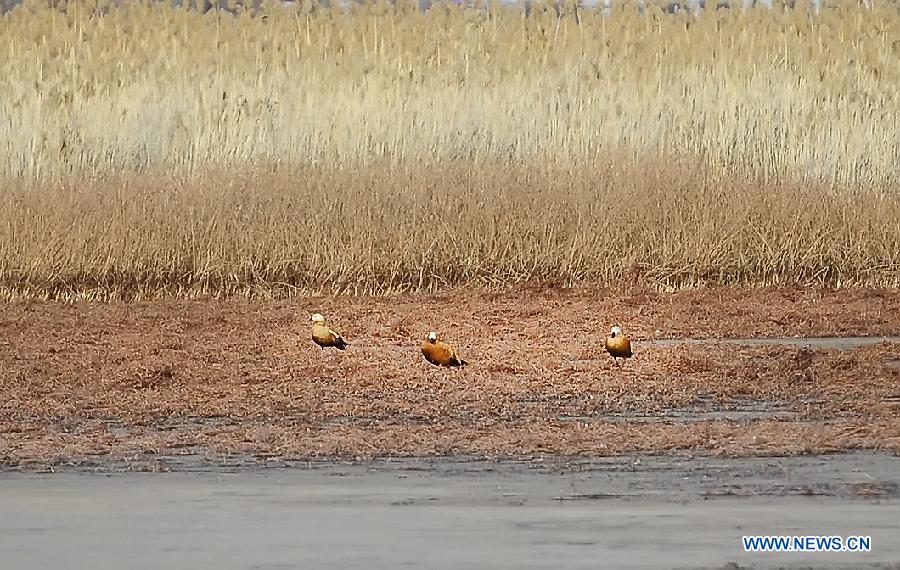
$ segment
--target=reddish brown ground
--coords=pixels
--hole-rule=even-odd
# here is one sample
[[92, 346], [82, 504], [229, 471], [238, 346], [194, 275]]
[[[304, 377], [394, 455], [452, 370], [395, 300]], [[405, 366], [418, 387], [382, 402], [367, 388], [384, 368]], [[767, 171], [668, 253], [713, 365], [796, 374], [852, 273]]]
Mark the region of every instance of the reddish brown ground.
[[[718, 345], [655, 346], [640, 340], [657, 337], [888, 335], [900, 333], [900, 294], [891, 291], [721, 290], [623, 295], [587, 290], [534, 289], [501, 294], [454, 293], [386, 299], [317, 298], [287, 302], [185, 301], [106, 305], [0, 304], [0, 464], [27, 466], [112, 458], [133, 458], [188, 449], [270, 456], [366, 456], [386, 454], [603, 454], [680, 451], [732, 455], [797, 453], [866, 448], [900, 451], [900, 346], [888, 343], [850, 350], [815, 350], [777, 346], [752, 348]], [[436, 369], [422, 359], [417, 346], [430, 329], [458, 347], [471, 364], [463, 369]], [[309, 314], [321, 311], [352, 345], [346, 352], [323, 352], [309, 341]], [[600, 341], [612, 323], [622, 324], [635, 340], [635, 357], [618, 370], [600, 349]]]

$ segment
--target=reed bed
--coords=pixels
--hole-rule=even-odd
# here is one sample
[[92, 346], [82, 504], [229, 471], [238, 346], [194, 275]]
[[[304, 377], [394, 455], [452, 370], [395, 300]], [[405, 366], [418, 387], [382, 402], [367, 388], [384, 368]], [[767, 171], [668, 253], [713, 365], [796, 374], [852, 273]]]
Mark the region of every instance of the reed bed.
[[434, 8], [428, 12], [376, 3], [350, 10], [310, 11], [272, 7], [254, 15], [193, 11], [152, 4], [103, 9], [73, 3], [64, 11], [28, 4], [0, 19], [0, 145], [0, 175], [51, 177], [77, 172], [94, 176], [159, 167], [191, 172], [207, 166], [244, 168], [247, 164], [346, 166], [382, 161], [505, 160], [547, 159], [575, 161], [615, 152], [651, 154], [691, 153], [714, 165], [775, 175], [802, 174], [853, 185], [897, 178], [900, 131], [900, 11], [894, 3], [879, 9], [829, 8], [812, 17], [804, 9], [709, 11], [696, 16], [664, 14], [658, 6], [644, 14], [623, 5], [606, 17], [601, 12], [536, 6], [527, 18], [512, 9]]
[[804, 285], [897, 287], [900, 282], [900, 199], [895, 192], [837, 193], [800, 183], [757, 183], [722, 176], [691, 162], [654, 167], [620, 161], [577, 168], [473, 166], [468, 163], [399, 168], [374, 166], [336, 171], [313, 169], [238, 175], [215, 172], [184, 180], [156, 178], [70, 183], [7, 191], [0, 200], [0, 297], [128, 299], [204, 295], [287, 296], [317, 293], [384, 294], [465, 286], [498, 290], [519, 283], [650, 285], [665, 288], [711, 285]]
[[527, 15], [505, 8], [437, 7], [425, 12], [408, 5], [373, 4], [346, 9], [269, 6], [255, 13], [202, 12], [152, 4], [109, 5], [70, 3], [64, 8], [28, 3], [0, 18], [0, 285], [4, 298], [135, 298], [192, 295], [292, 295], [316, 292], [375, 294], [456, 286], [499, 287], [526, 281], [609, 284], [627, 279], [665, 287], [711, 284], [808, 284], [897, 286], [900, 281], [900, 144], [900, 12], [895, 4], [858, 7], [728, 10], [672, 15], [653, 5], [644, 12], [621, 4], [609, 13], [538, 4]]

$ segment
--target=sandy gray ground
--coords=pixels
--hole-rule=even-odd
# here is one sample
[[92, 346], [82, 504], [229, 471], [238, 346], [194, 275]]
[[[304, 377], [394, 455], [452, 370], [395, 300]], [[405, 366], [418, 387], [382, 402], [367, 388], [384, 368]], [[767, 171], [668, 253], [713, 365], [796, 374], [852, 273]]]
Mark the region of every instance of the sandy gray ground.
[[[171, 458], [166, 465], [172, 472], [99, 474], [80, 471], [48, 474], [8, 472], [0, 476], [0, 550], [4, 568], [217, 568], [306, 568], [467, 567], [506, 568], [878, 567], [900, 568], [900, 458], [873, 453], [813, 457], [744, 459], [641, 457], [569, 461], [554, 459], [497, 462], [473, 459], [381, 460], [366, 464], [278, 461], [266, 468], [250, 467], [236, 459], [213, 465], [199, 458]], [[872, 535], [871, 553], [764, 554], [743, 552], [741, 536], [750, 534], [803, 535]]]

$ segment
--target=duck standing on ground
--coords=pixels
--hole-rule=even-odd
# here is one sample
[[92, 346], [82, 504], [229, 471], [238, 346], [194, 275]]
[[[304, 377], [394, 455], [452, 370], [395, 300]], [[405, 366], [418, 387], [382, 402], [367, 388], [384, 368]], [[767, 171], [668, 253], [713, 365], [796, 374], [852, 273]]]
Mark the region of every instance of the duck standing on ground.
[[629, 337], [623, 333], [621, 327], [617, 326], [613, 326], [608, 337], [605, 339], [605, 347], [608, 353], [613, 357], [614, 361], [618, 364], [617, 358], [629, 359], [633, 354]]
[[430, 332], [421, 347], [422, 354], [428, 362], [440, 366], [461, 366], [466, 365], [466, 361], [459, 357], [457, 353], [450, 345], [438, 340], [436, 332]]
[[326, 326], [324, 316], [316, 312], [310, 319], [313, 323], [312, 332], [312, 340], [323, 349], [327, 347], [333, 347], [344, 351], [348, 345], [341, 335], [332, 330]]

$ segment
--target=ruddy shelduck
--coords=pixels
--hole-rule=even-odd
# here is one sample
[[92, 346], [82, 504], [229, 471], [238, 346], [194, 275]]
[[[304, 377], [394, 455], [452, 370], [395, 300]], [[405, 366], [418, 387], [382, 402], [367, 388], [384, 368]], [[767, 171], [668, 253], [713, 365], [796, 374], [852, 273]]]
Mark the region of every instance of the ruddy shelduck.
[[427, 361], [435, 365], [444, 366], [463, 366], [467, 362], [458, 356], [457, 352], [449, 345], [439, 340], [436, 332], [430, 332], [421, 346], [421, 350], [423, 355]]
[[312, 340], [323, 349], [327, 347], [333, 347], [344, 351], [348, 345], [341, 335], [332, 330], [326, 326], [324, 316], [316, 312], [310, 319], [313, 323], [312, 330]]
[[617, 358], [621, 358], [626, 359], [632, 357], [632, 351], [629, 337], [623, 333], [621, 327], [617, 326], [613, 326], [608, 336], [605, 341], [605, 347], [607, 351], [613, 358], [614, 362], [618, 363]]

